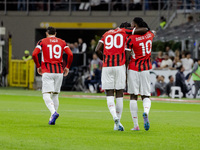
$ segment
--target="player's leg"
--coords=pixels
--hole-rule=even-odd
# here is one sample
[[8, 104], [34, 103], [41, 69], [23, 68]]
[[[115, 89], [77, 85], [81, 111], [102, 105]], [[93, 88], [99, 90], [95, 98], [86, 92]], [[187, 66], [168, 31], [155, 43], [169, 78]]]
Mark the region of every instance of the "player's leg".
[[127, 77], [128, 85], [128, 93], [132, 94], [130, 96], [130, 110], [132, 118], [134, 124], [134, 128], [130, 130], [137, 130], [135, 131], [139, 130], [138, 117], [138, 109], [137, 100], [138, 96], [137, 96], [139, 93], [139, 83], [140, 85], [139, 78], [139, 73], [137, 71], [129, 70], [128, 71], [128, 79]]
[[114, 99], [114, 90], [106, 90], [106, 94], [107, 104], [109, 110], [114, 120], [119, 118], [117, 116], [116, 109]]
[[151, 101], [149, 96], [141, 96], [143, 101], [144, 114], [145, 112], [148, 116], [150, 111], [151, 105]]
[[149, 119], [149, 112], [151, 107], [151, 103], [150, 96], [151, 96], [150, 89], [150, 75], [149, 71], [144, 71], [140, 73], [140, 79], [141, 83], [140, 88], [140, 92], [143, 102], [144, 114], [143, 112], [144, 126], [145, 130], [149, 130], [150, 126]]
[[63, 74], [57, 74], [59, 73], [55, 74], [54, 79], [54, 88], [55, 86], [54, 91], [52, 95], [52, 100], [53, 100], [56, 111], [58, 110], [59, 106], [59, 98], [58, 98], [62, 84], [63, 78]]
[[131, 94], [130, 97], [130, 110], [132, 118], [134, 124], [134, 128], [130, 130], [134, 130], [138, 131], [139, 130], [138, 117], [138, 107], [137, 102], [138, 96], [133, 94]]
[[51, 113], [51, 117], [56, 111], [54, 107], [54, 104], [51, 98], [51, 93], [50, 92], [48, 93], [43, 93], [43, 98], [45, 103], [47, 107]]
[[119, 90], [116, 90], [116, 110], [117, 116], [120, 120], [121, 118], [121, 117], [123, 109], [123, 89]]
[[52, 99], [54, 103], [54, 107], [57, 113], [59, 105], [58, 93], [57, 92], [53, 92], [52, 95]]
[[[43, 98], [45, 103], [47, 107], [51, 113], [51, 116], [56, 112], [54, 105], [54, 103], [52, 99], [51, 98], [51, 94], [54, 90], [54, 81], [51, 74], [49, 73], [44, 73], [42, 76], [42, 88]], [[51, 117], [49, 118], [51, 119]]]
[[[116, 110], [117, 116], [119, 119], [120, 121], [123, 109], [123, 91], [125, 88], [126, 75], [125, 72], [125, 65], [121, 66], [115, 67], [114, 74], [114, 79], [115, 77], [114, 83], [116, 91]], [[121, 121], [119, 124], [121, 129], [124, 130], [124, 128], [122, 124], [121, 125]], [[114, 131], [116, 129], [115, 125], [114, 127]]]

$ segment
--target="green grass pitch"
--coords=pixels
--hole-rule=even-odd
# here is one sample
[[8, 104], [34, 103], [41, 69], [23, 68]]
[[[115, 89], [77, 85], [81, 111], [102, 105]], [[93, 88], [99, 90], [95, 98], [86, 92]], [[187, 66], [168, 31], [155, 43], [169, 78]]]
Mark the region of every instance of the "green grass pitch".
[[57, 121], [55, 126], [49, 126], [48, 121], [50, 114], [43, 101], [41, 92], [39, 91], [20, 90], [14, 89], [0, 88], [0, 150], [13, 150], [17, 149], [22, 150], [86, 150], [152, 150], [200, 150], [200, 103], [175, 103], [152, 101], [152, 105], [149, 118], [150, 118], [150, 130], [145, 132], [143, 125], [142, 112], [143, 114], [142, 100], [138, 101], [139, 113], [138, 111], [140, 131], [130, 131], [133, 125], [129, 108], [129, 100], [124, 100], [124, 109], [121, 121], [125, 128], [125, 132], [113, 131], [114, 123], [107, 107], [106, 100], [101, 98], [68, 98], [67, 95], [80, 95], [84, 93], [72, 93], [62, 92], [60, 95], [60, 103], [59, 112], [60, 116]]

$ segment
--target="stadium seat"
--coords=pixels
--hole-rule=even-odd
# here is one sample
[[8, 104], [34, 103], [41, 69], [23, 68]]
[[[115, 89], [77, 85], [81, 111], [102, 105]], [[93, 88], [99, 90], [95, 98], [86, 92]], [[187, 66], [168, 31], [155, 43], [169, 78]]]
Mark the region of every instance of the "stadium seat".
[[183, 93], [181, 92], [181, 88], [178, 86], [172, 86], [171, 89], [170, 97], [172, 98], [179, 97], [177, 98], [182, 98], [183, 97]]

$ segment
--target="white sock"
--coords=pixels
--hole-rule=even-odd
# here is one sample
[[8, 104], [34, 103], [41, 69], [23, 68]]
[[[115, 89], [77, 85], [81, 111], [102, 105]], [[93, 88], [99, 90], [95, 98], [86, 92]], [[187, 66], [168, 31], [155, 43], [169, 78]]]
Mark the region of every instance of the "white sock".
[[116, 98], [116, 113], [118, 118], [121, 119], [121, 117], [123, 109], [123, 97], [119, 97], [121, 98]]
[[147, 113], [148, 116], [150, 110], [151, 104], [151, 100], [148, 98], [144, 98], [143, 101], [144, 112]]
[[117, 118], [116, 110], [114, 100], [114, 96], [107, 96], [107, 104], [110, 112], [113, 117], [113, 119]]
[[52, 99], [54, 103], [54, 107], [56, 111], [57, 112], [59, 105], [59, 103], [58, 94], [52, 94]]
[[138, 109], [137, 100], [130, 100], [130, 110], [134, 125], [134, 127], [137, 127], [138, 125], [138, 113], [137, 115]]
[[55, 111], [54, 104], [51, 98], [51, 94], [47, 93], [44, 93], [43, 96], [43, 98], [48, 109], [50, 110], [52, 116], [54, 114], [56, 110]]

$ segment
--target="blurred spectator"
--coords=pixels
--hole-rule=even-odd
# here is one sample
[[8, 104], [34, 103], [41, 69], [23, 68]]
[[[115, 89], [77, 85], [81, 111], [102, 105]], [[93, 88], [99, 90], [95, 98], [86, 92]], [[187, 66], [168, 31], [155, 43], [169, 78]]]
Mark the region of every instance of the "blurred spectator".
[[174, 86], [175, 86], [174, 78], [171, 74], [169, 77], [169, 81], [166, 86], [166, 93], [169, 97], [169, 95], [171, 92], [171, 87]]
[[181, 53], [181, 59], [187, 57], [185, 55], [186, 53], [187, 52], [183, 51]]
[[184, 66], [182, 64], [179, 68], [179, 70], [176, 74], [176, 76], [175, 85], [180, 87], [183, 94], [183, 97], [186, 97], [186, 93], [188, 92], [187, 86], [185, 82], [185, 77], [183, 73], [185, 70]]
[[173, 64], [171, 58], [170, 60], [168, 54], [165, 54], [164, 56], [164, 60], [162, 60], [160, 69], [167, 69], [171, 68]]
[[166, 20], [164, 16], [163, 15], [160, 19], [160, 29], [164, 29], [164, 28], [166, 24]]
[[72, 53], [76, 54], [74, 53], [79, 53], [78, 47], [77, 49], [73, 43], [70, 44], [69, 45], [69, 46], [72, 52]]
[[25, 11], [26, 9], [26, 4], [25, 0], [18, 0], [18, 3], [17, 8], [20, 12], [20, 10]]
[[97, 69], [101, 70], [102, 68], [102, 62], [98, 57], [95, 52], [93, 55], [93, 58], [90, 64], [90, 73], [93, 74], [94, 66], [95, 65]]
[[25, 61], [33, 59], [32, 58], [32, 57], [29, 52], [30, 51], [26, 50], [24, 52], [24, 56], [21, 58]]
[[[88, 91], [93, 93], [95, 88], [95, 84], [100, 85], [101, 83], [101, 70], [98, 69], [96, 64], [94, 64], [93, 67], [93, 74], [86, 79], [85, 81], [85, 85]], [[90, 85], [94, 86], [90, 88], [89, 87]]]
[[78, 38], [78, 46], [79, 52], [84, 53], [82, 52], [86, 52], [87, 46], [87, 44], [83, 42], [83, 39], [82, 38]]
[[164, 58], [163, 57], [163, 52], [161, 51], [159, 51], [157, 56], [155, 60], [157, 62], [157, 66], [160, 67], [162, 62]]
[[164, 76], [160, 76], [158, 75], [156, 76], [157, 82], [155, 84], [155, 88], [156, 94], [157, 96], [164, 95], [165, 95], [166, 89], [166, 83], [164, 81]]
[[173, 67], [174, 69], [178, 69], [182, 64], [180, 59], [177, 55], [174, 60], [172, 68]]
[[180, 52], [177, 48], [177, 50], [175, 50], [175, 57], [180, 57]]
[[195, 92], [194, 97], [195, 99], [197, 95], [200, 88], [200, 59], [198, 59], [196, 63], [194, 65], [192, 72], [192, 78], [194, 82], [195, 86]]
[[192, 69], [193, 63], [193, 59], [191, 59], [191, 55], [188, 51], [186, 54], [186, 58], [182, 58], [181, 60], [182, 64], [186, 71], [188, 71]]
[[170, 58], [173, 57], [175, 57], [175, 54], [172, 49], [171, 50], [169, 46], [166, 46], [166, 52]]
[[96, 42], [93, 38], [90, 43], [89, 51], [90, 50], [93, 54], [95, 52], [96, 44]]
[[77, 51], [78, 50], [79, 53], [79, 49], [78, 42], [74, 42], [74, 47]]

